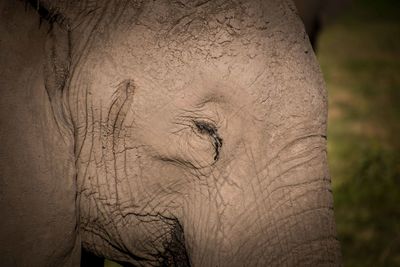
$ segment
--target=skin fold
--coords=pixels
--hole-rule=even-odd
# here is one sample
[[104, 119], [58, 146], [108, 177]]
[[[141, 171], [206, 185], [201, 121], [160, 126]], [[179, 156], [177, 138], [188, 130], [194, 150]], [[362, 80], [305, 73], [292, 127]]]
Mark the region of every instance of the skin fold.
[[[0, 44], [8, 49], [19, 42], [11, 56], [2, 55], [2, 67], [26, 65], [27, 74], [10, 71], [2, 74], [6, 79], [7, 88], [15, 88], [17, 95], [12, 95], [2, 87], [2, 95], [10, 95], [1, 112], [1, 121], [10, 129], [1, 140], [9, 152], [1, 158], [1, 179], [5, 194], [1, 203], [14, 203], [15, 208], [7, 208], [0, 244], [11, 243], [0, 255], [13, 266], [71, 266], [79, 265], [80, 249], [132, 266], [340, 266], [340, 255], [335, 226], [326, 151], [326, 131], [327, 101], [324, 82], [309, 41], [292, 2], [279, 0], [217, 1], [39, 1], [39, 8], [24, 10], [24, 2], [4, 4], [3, 9], [9, 20], [19, 21], [14, 32], [3, 22], [2, 30], [12, 37], [8, 43]], [[34, 19], [38, 12], [44, 20], [41, 27], [26, 28]], [[31, 240], [42, 240], [34, 252], [19, 253], [29, 246]], [[16, 59], [11, 57], [22, 51], [29, 46], [35, 56], [27, 53]], [[25, 185], [37, 186], [36, 181], [43, 181], [38, 192]], [[22, 161], [18, 170], [4, 166]], [[38, 111], [31, 117], [23, 107]], [[19, 160], [20, 153], [31, 163]], [[18, 240], [9, 241], [13, 235], [20, 235]], [[47, 172], [40, 171], [42, 165], [47, 165]], [[25, 140], [24, 144], [14, 146], [20, 140]], [[35, 131], [22, 131], [28, 126]], [[33, 207], [28, 200], [36, 201]]]

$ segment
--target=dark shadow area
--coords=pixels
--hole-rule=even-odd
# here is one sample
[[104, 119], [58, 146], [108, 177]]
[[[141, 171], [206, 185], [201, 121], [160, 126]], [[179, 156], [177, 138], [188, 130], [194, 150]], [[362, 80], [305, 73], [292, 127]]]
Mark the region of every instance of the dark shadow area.
[[83, 267], [93, 267], [104, 266], [104, 264], [105, 260], [102, 258], [100, 258], [93, 254], [85, 250], [82, 250], [81, 257], [81, 261], [80, 266]]

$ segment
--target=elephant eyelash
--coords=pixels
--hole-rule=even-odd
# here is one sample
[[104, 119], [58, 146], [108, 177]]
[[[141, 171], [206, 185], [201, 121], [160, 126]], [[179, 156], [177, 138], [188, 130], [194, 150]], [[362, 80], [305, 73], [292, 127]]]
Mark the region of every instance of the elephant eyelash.
[[214, 161], [218, 160], [219, 159], [220, 151], [222, 147], [223, 141], [223, 139], [219, 136], [217, 127], [213, 124], [212, 123], [200, 120], [201, 121], [193, 121], [194, 124], [199, 134], [206, 134], [210, 136], [212, 138], [215, 151]]

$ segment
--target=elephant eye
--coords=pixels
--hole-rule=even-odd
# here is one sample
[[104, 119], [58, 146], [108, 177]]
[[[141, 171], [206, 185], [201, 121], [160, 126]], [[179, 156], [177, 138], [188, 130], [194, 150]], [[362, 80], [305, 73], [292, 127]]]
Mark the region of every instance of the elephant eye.
[[215, 151], [214, 160], [218, 160], [220, 152], [223, 142], [222, 138], [219, 136], [217, 127], [213, 124], [209, 122], [203, 121], [194, 121], [194, 124], [199, 134], [206, 135], [208, 135], [212, 140]]

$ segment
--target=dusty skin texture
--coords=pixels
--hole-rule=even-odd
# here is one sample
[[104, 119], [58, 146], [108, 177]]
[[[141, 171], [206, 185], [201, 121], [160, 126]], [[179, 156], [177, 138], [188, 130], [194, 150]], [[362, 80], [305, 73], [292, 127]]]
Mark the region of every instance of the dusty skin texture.
[[1, 202], [2, 212], [0, 244], [1, 262], [8, 266], [78, 266], [81, 247], [96, 255], [135, 266], [340, 266], [339, 246], [336, 238], [330, 182], [326, 159], [326, 94], [321, 74], [307, 37], [292, 2], [279, 0], [227, 1], [131, 1], [62, 1], [40, 2], [39, 12], [44, 19], [39, 29], [39, 16], [22, 2], [6, 2], [1, 4], [1, 79]]

